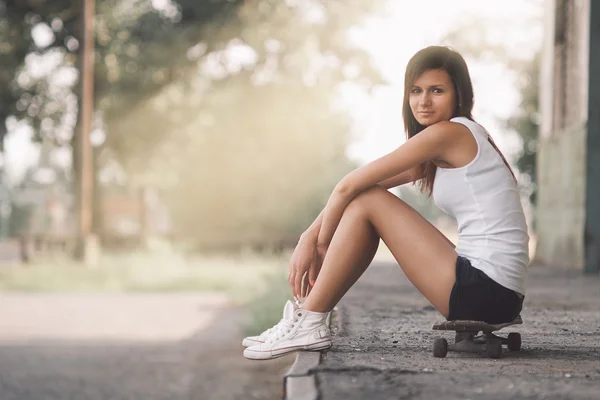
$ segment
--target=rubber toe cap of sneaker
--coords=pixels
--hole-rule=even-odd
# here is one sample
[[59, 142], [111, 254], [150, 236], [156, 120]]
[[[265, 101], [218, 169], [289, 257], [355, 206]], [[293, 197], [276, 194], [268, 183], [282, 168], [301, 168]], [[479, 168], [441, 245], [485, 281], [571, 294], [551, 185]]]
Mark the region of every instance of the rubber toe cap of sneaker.
[[258, 337], [248, 337], [243, 340], [242, 345], [244, 347], [248, 347], [256, 345], [263, 343], [262, 341], [258, 340]]
[[266, 350], [266, 351], [261, 349], [260, 346], [253, 346], [257, 348], [249, 348], [245, 349], [243, 354], [245, 358], [255, 360], [260, 360], [271, 359], [272, 357], [272, 353], [270, 350]]

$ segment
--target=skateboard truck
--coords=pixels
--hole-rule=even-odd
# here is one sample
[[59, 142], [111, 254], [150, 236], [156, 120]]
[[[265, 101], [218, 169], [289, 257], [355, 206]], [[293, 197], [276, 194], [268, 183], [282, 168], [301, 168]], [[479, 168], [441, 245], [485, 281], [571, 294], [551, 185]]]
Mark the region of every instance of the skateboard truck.
[[[480, 353], [485, 352], [489, 358], [502, 358], [502, 345], [506, 345], [510, 351], [519, 351], [521, 348], [521, 334], [512, 332], [505, 338], [496, 335], [492, 333], [508, 326], [524, 323], [522, 319], [519, 315], [516, 319], [510, 322], [499, 324], [491, 324], [481, 321], [471, 321], [463, 320], [445, 321], [440, 323], [434, 324], [433, 330], [451, 330], [456, 332], [455, 339], [455, 343], [449, 345], [445, 338], [439, 337], [434, 340], [433, 345], [433, 356], [439, 358], [444, 358], [449, 351], [475, 353]], [[480, 331], [481, 335], [477, 336]]]

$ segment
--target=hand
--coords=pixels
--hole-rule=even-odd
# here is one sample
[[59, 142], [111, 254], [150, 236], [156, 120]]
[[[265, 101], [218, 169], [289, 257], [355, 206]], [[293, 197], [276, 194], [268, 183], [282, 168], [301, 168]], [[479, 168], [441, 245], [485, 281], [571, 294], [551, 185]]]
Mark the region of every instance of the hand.
[[316, 241], [306, 238], [301, 238], [294, 251], [290, 260], [289, 268], [288, 281], [291, 287], [293, 295], [296, 300], [307, 296], [318, 273], [320, 266], [318, 259], [318, 255]]
[[307, 276], [309, 282], [304, 282], [304, 288], [306, 288], [304, 295], [304, 297], [308, 296], [308, 295], [314, 286], [319, 273], [323, 263], [323, 261], [327, 252], [328, 248], [327, 246], [322, 246], [316, 245], [316, 256], [314, 260], [311, 264]]

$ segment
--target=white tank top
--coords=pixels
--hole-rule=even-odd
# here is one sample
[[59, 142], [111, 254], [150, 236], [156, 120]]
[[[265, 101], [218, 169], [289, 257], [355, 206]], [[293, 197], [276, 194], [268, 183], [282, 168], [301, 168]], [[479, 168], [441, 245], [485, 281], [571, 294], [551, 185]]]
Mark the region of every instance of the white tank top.
[[443, 211], [456, 219], [458, 226], [458, 240], [456, 252], [470, 260], [472, 266], [482, 271], [499, 284], [503, 286], [525, 295], [525, 284], [526, 272], [529, 261], [528, 246], [529, 239], [527, 226], [517, 186], [510, 171], [497, 151], [488, 141], [488, 134], [482, 126], [464, 116], [450, 119], [467, 127], [477, 142], [478, 149], [475, 157], [468, 165], [458, 168], [437, 168], [432, 195], [437, 206]]

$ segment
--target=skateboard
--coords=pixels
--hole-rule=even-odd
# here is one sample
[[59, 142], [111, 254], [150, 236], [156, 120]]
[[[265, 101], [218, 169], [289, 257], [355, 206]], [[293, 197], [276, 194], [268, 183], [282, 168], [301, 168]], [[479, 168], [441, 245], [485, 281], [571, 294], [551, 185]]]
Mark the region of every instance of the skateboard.
[[[493, 334], [493, 332], [512, 325], [523, 324], [522, 316], [518, 316], [517, 318], [510, 322], [499, 324], [491, 324], [481, 321], [476, 321], [460, 320], [439, 322], [433, 325], [433, 330], [448, 330], [455, 331], [455, 343], [449, 345], [445, 338], [439, 337], [434, 340], [433, 345], [433, 356], [439, 358], [444, 358], [449, 351], [475, 353], [480, 353], [485, 352], [489, 358], [502, 358], [502, 345], [507, 345], [508, 349], [512, 351], [519, 351], [521, 348], [521, 334], [513, 332], [509, 333], [507, 337], [500, 337]], [[482, 335], [478, 335], [480, 331]]]

